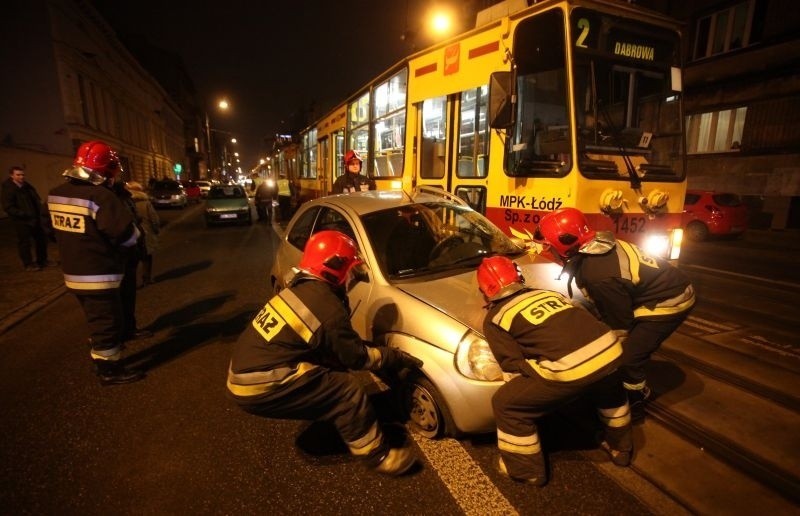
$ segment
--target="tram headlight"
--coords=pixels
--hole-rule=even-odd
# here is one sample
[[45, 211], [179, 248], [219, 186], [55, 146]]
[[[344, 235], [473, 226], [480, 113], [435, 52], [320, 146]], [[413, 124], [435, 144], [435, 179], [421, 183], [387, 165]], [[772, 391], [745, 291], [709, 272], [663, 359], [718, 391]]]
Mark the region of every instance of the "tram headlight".
[[646, 237], [643, 243], [643, 248], [646, 254], [647, 254], [664, 258], [668, 258], [670, 254], [670, 240], [668, 235], [664, 234], [651, 234]]

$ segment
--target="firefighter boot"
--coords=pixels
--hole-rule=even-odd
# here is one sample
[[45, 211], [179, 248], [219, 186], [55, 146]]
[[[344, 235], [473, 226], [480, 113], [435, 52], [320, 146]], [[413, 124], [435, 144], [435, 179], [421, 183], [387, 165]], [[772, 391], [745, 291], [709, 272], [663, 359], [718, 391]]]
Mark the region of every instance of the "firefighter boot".
[[635, 388], [626, 383], [625, 385], [625, 389], [630, 407], [632, 421], [636, 422], [640, 422], [644, 420], [647, 401], [651, 396], [651, 390], [643, 383], [635, 386]]
[[622, 467], [626, 467], [630, 465], [633, 453], [633, 441], [631, 425], [627, 424], [621, 427], [607, 427], [598, 437], [599, 445], [609, 456], [613, 464]]
[[113, 361], [96, 360], [95, 362], [97, 375], [101, 384], [105, 386], [110, 385], [133, 383], [144, 378], [144, 374], [141, 370], [127, 368], [123, 365]]
[[534, 486], [541, 487], [547, 483], [547, 476], [545, 463], [543, 455], [540, 451], [528, 457], [533, 460], [533, 468], [536, 472], [535, 476], [528, 478], [517, 478], [510, 475], [508, 471], [503, 456], [499, 457], [498, 466], [498, 470], [501, 474], [514, 480], [534, 485]]
[[391, 448], [380, 460], [374, 470], [380, 473], [388, 475], [397, 476], [404, 474], [414, 465], [416, 459], [408, 448]]

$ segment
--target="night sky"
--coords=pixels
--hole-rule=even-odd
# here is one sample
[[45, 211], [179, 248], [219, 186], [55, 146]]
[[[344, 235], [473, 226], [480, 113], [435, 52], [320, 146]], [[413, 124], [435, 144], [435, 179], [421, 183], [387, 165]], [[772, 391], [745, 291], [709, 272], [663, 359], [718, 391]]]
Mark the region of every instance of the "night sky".
[[[411, 53], [411, 42], [400, 38], [406, 29], [415, 30], [423, 14], [434, 0], [301, 0], [290, 2], [267, 0], [208, 2], [177, 0], [94, 0], [94, 4], [120, 35], [144, 36], [149, 43], [179, 55], [209, 111], [213, 126], [234, 133], [240, 142], [243, 168], [251, 168], [267, 150], [263, 140], [276, 133], [295, 129], [301, 113], [313, 104], [318, 117], [364, 85], [372, 78]], [[232, 108], [226, 115], [215, 112], [216, 98], [228, 98]], [[462, 19], [468, 19], [466, 2], [455, 1]], [[415, 41], [419, 47], [428, 46], [430, 39], [420, 34]]]

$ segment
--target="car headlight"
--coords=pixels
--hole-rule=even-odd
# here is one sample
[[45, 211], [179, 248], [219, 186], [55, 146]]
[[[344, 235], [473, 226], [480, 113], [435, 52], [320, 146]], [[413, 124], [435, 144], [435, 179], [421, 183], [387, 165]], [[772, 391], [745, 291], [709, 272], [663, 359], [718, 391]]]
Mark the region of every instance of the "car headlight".
[[462, 339], [457, 348], [455, 359], [457, 370], [463, 375], [471, 379], [486, 381], [498, 381], [502, 380], [502, 372], [486, 340], [481, 337], [473, 331], [469, 331]]

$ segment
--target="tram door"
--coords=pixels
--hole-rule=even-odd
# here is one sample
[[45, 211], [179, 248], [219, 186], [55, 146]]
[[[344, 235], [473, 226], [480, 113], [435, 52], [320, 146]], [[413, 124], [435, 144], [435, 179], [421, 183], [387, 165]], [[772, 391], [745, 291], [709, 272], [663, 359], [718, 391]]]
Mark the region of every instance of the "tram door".
[[437, 97], [425, 100], [418, 111], [419, 120], [417, 148], [418, 164], [417, 184], [441, 187], [465, 200], [476, 211], [485, 213], [487, 193], [488, 155], [489, 129], [486, 116], [488, 101], [488, 87], [484, 86], [464, 91], [453, 95]]
[[320, 183], [320, 196], [326, 196], [331, 192], [332, 184], [331, 176], [333, 167], [331, 165], [330, 139], [326, 136], [318, 139], [318, 148], [319, 150], [317, 166], [318, 166], [317, 175], [318, 180]]

